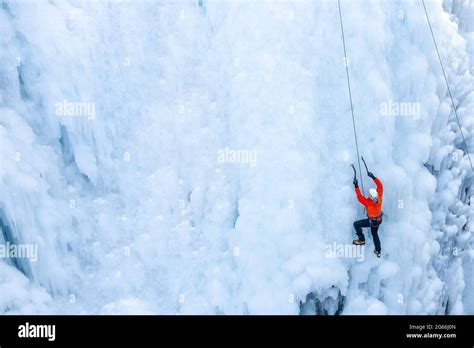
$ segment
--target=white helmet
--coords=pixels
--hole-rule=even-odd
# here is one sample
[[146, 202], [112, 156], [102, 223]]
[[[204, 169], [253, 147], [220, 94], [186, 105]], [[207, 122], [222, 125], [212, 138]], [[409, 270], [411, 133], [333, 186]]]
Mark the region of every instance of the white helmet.
[[369, 191], [369, 196], [373, 201], [377, 201], [378, 199], [378, 194], [376, 190], [377, 189], [371, 188]]

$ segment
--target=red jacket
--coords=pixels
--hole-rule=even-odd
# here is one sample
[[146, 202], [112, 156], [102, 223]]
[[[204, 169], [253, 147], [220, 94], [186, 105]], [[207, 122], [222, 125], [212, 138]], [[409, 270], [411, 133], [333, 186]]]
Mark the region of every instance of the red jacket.
[[355, 188], [356, 195], [360, 203], [364, 205], [367, 211], [368, 218], [374, 218], [380, 216], [382, 212], [383, 186], [381, 182], [378, 178], [375, 178], [374, 181], [377, 187], [378, 198], [377, 202], [372, 201], [372, 199], [364, 197], [361, 193], [358, 187]]

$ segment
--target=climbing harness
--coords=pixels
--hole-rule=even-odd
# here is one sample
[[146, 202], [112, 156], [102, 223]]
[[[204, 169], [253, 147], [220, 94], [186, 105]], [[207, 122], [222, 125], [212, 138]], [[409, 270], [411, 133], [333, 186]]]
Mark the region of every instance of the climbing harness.
[[376, 227], [378, 226], [382, 223], [383, 219], [383, 211], [379, 216], [373, 217], [367, 217], [369, 218], [369, 222], [371, 226]]

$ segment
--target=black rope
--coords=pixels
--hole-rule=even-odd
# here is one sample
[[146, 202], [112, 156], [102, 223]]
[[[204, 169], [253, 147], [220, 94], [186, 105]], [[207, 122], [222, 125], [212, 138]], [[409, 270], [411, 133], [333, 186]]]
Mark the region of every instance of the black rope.
[[356, 148], [360, 177], [361, 181], [362, 193], [365, 195], [363, 182], [362, 175], [360, 158], [359, 151], [357, 133], [355, 120], [354, 115], [352, 97], [350, 81], [348, 67], [348, 62], [347, 60], [346, 49], [344, 31], [342, 16], [340, 2], [340, 0], [338, 0], [340, 22], [342, 37], [344, 53], [344, 62], [346, 70], [347, 83], [348, 87], [351, 111], [353, 126]]
[[474, 170], [473, 166], [468, 149], [467, 145], [462, 129], [454, 102], [447, 78], [441, 58], [435, 38], [426, 8], [424, 0], [422, 0], [423, 7], [432, 37], [437, 54], [441, 67], [444, 78], [451, 101], [452, 107], [452, 111], [453, 109], [458, 124], [462, 139], [468, 159], [472, 170]]

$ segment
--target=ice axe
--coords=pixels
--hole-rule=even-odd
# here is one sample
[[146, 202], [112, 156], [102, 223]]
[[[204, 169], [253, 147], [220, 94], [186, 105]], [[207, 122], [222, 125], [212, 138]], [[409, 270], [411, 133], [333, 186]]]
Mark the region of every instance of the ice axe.
[[368, 175], [369, 171], [367, 165], [362, 155], [361, 158], [363, 162], [366, 169]]
[[351, 166], [354, 172], [354, 179], [357, 179], [356, 174], [357, 176], [356, 171], [354, 164], [351, 164]]
[[357, 180], [357, 174], [354, 164], [351, 164], [351, 166], [354, 172], [354, 180], [353, 178], [354, 184]]
[[[354, 180], [358, 179], [357, 178], [357, 176], [355, 166], [354, 164], [351, 164], [351, 166], [354, 172]], [[366, 211], [364, 207], [364, 213]]]

